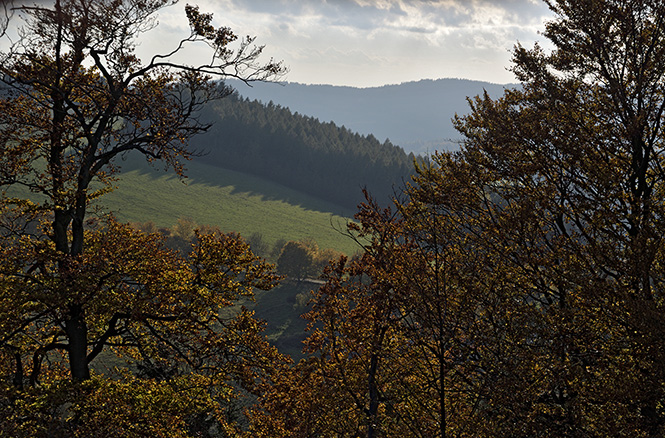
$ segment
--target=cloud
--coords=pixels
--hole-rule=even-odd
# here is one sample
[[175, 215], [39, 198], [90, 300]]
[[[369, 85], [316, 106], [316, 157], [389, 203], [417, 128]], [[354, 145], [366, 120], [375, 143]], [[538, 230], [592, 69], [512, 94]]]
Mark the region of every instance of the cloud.
[[[216, 24], [228, 26], [241, 35], [257, 35], [257, 44], [266, 44], [265, 54], [284, 60], [291, 70], [287, 80], [311, 83], [329, 83], [362, 86], [379, 85], [426, 78], [457, 77], [508, 82], [513, 76], [505, 70], [510, 60], [510, 50], [518, 40], [528, 46], [540, 38], [537, 32], [544, 28], [543, 22], [550, 12], [542, 2], [534, 0], [196, 0], [202, 11], [213, 12]], [[183, 11], [184, 5], [180, 3], [160, 14], [160, 22], [171, 36], [186, 34], [188, 30]], [[162, 34], [145, 46], [150, 50], [167, 40], [167, 35]]]
[[[308, 83], [327, 83], [339, 85], [372, 86], [429, 78], [456, 77], [502, 82], [514, 81], [512, 74], [506, 71], [510, 61], [510, 50], [518, 40], [528, 47], [536, 40], [543, 42], [537, 31], [544, 29], [543, 21], [551, 15], [548, 9], [540, 0], [188, 0], [200, 7], [201, 11], [214, 13], [214, 25], [228, 26], [240, 35], [257, 36], [256, 44], [265, 45], [265, 59], [284, 60], [291, 70], [287, 80]], [[189, 27], [184, 12], [185, 0], [181, 0], [177, 5], [161, 10], [158, 16], [159, 26], [142, 37], [137, 52], [142, 59], [149, 59], [154, 53], [167, 53], [189, 34]], [[210, 56], [208, 47], [190, 45], [183, 54], [186, 60], [195, 63]]]

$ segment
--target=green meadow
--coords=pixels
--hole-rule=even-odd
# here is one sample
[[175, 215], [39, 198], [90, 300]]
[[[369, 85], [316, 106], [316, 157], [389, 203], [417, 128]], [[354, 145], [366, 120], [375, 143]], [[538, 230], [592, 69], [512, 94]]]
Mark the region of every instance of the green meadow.
[[[172, 170], [166, 171], [161, 167], [154, 168], [136, 159], [119, 162], [121, 169], [114, 190], [95, 201], [88, 216], [111, 212], [122, 222], [154, 222], [156, 226], [170, 228], [181, 218], [192, 219], [196, 224], [217, 226], [225, 232], [237, 232], [246, 237], [259, 232], [264, 240], [271, 247], [278, 241], [314, 239], [321, 248], [332, 248], [351, 256], [360, 251], [359, 245], [345, 234], [346, 226], [354, 212], [266, 180], [243, 173], [211, 166], [197, 161], [187, 162], [186, 178], [178, 178]], [[296, 358], [302, 357], [301, 350], [306, 322], [299, 316], [307, 311], [307, 302], [310, 297], [309, 291], [317, 285], [284, 281], [281, 286], [268, 292], [256, 291], [256, 302], [240, 302], [255, 311], [258, 318], [267, 321], [266, 336], [283, 352]], [[23, 188], [13, 188], [10, 194], [19, 197], [40, 198]], [[97, 367], [111, 366], [117, 362], [107, 357], [99, 361]]]
[[154, 222], [158, 227], [171, 227], [180, 218], [188, 218], [200, 225], [214, 225], [226, 232], [237, 232], [244, 236], [260, 232], [264, 240], [272, 246], [278, 239], [289, 240], [314, 239], [321, 248], [332, 248], [347, 254], [354, 254], [359, 249], [356, 243], [345, 235], [346, 224], [354, 212], [257, 177], [192, 161], [187, 163], [186, 179], [180, 179], [171, 171], [166, 171], [134, 162], [121, 162], [122, 170], [114, 191], [102, 197], [95, 205], [105, 211], [112, 211], [120, 221]]

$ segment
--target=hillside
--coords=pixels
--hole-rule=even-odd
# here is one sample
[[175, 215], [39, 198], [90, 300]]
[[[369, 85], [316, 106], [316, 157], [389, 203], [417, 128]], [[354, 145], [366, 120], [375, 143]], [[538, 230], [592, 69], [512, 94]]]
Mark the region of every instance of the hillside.
[[[148, 166], [136, 155], [129, 155], [125, 161], [119, 161], [122, 171], [115, 190], [91, 206], [89, 217], [106, 212], [113, 212], [121, 222], [143, 222], [152, 221], [159, 227], [171, 228], [179, 218], [188, 218], [200, 225], [215, 225], [227, 232], [239, 232], [245, 239], [258, 232], [269, 248], [273, 249], [285, 241], [309, 239], [315, 240], [321, 248], [331, 248], [349, 255], [357, 253], [360, 248], [342, 232], [354, 211], [316, 198], [260, 178], [195, 161], [187, 163], [187, 178], [181, 181], [172, 173]], [[285, 282], [279, 288], [268, 292], [257, 291], [256, 303], [246, 302], [241, 303], [256, 311], [257, 318], [266, 320], [267, 326], [266, 334], [281, 351], [299, 358], [306, 322], [299, 317], [306, 309], [310, 286]], [[39, 198], [22, 186], [10, 189], [10, 195], [25, 198]]]
[[359, 88], [324, 85], [307, 85], [295, 83], [255, 83], [250, 87], [238, 81], [228, 81], [244, 97], [290, 108], [294, 112], [317, 118], [323, 122], [331, 121], [363, 135], [371, 134], [381, 141], [387, 139], [405, 149], [407, 153], [426, 154], [438, 149], [453, 149], [458, 147], [453, 143], [461, 137], [450, 122], [456, 113], [463, 114], [468, 112], [467, 96], [481, 95], [485, 89], [493, 97], [501, 95], [506, 87], [514, 87], [515, 83], [505, 85], [461, 79], [437, 79], [368, 88]]
[[413, 172], [414, 155], [406, 155], [403, 149], [388, 142], [380, 142], [372, 135], [361, 135], [332, 123], [322, 123], [318, 119], [292, 112], [287, 108], [270, 103], [266, 105], [240, 97], [235, 94], [212, 104], [202, 117], [213, 124], [211, 131], [192, 140], [192, 146], [204, 154], [196, 160], [215, 166], [251, 174], [353, 210], [363, 200], [362, 189], [366, 188], [382, 203], [387, 203], [395, 188], [403, 185]]
[[259, 232], [270, 246], [280, 240], [295, 240], [312, 238], [323, 248], [333, 248], [348, 254], [357, 252], [357, 246], [341, 233], [353, 211], [253, 176], [197, 162], [188, 162], [187, 177], [183, 182], [169, 172], [151, 168], [135, 159], [121, 163], [123, 172], [115, 191], [103, 197], [100, 205], [104, 211], [113, 211], [121, 221], [152, 221], [159, 227], [171, 227], [178, 218], [191, 218], [195, 223], [219, 226], [224, 231], [238, 232], [246, 237]]
[[[222, 230], [238, 232], [246, 238], [258, 232], [271, 249], [281, 241], [311, 239], [315, 240], [321, 248], [331, 248], [351, 256], [359, 251], [358, 245], [342, 233], [353, 211], [254, 176], [194, 161], [187, 164], [187, 177], [183, 182], [172, 174], [147, 166], [135, 158], [122, 163], [123, 173], [115, 191], [104, 197], [101, 204], [104, 211], [113, 211], [121, 221], [153, 222], [160, 227], [172, 227], [178, 218], [191, 218], [195, 223], [218, 225]], [[306, 312], [311, 285], [284, 282], [281, 286], [269, 292], [257, 291], [256, 302], [243, 302], [242, 304], [255, 311], [257, 318], [267, 321], [266, 334], [279, 350], [296, 358], [301, 358], [301, 342], [305, 337], [306, 321], [299, 316]]]

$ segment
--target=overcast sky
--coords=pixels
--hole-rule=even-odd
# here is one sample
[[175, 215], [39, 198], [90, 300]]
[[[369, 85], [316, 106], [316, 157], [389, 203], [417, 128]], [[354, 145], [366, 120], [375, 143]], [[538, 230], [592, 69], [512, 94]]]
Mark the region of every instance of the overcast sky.
[[[229, 26], [236, 34], [257, 36], [256, 44], [265, 45], [265, 59], [283, 60], [290, 70], [284, 80], [292, 82], [370, 87], [425, 79], [460, 78], [479, 80], [503, 84], [515, 81], [510, 68], [511, 50], [517, 41], [530, 48], [537, 41], [548, 47], [540, 32], [544, 29], [544, 23], [553, 16], [542, 0], [180, 0], [177, 4], [159, 11], [159, 25], [142, 37], [138, 55], [146, 61], [152, 54], [168, 52], [190, 33], [184, 10], [187, 3], [199, 6], [201, 11], [213, 13], [215, 26]], [[197, 57], [209, 52], [200, 48], [188, 48], [187, 55], [193, 65]], [[30, 0], [23, 2], [52, 4], [52, 0]]]
[[[199, 5], [202, 12], [214, 12], [214, 24], [231, 27], [238, 35], [257, 35], [257, 44], [266, 44], [265, 55], [284, 61], [290, 70], [285, 80], [299, 83], [345, 85], [359, 87], [379, 86], [423, 79], [464, 78], [500, 83], [514, 82], [514, 77], [507, 69], [510, 65], [510, 50], [517, 41], [528, 47], [537, 41], [546, 46], [544, 38], [539, 33], [552, 14], [541, 0], [197, 0], [189, 0], [190, 4]], [[189, 31], [184, 12], [185, 0], [160, 12], [158, 28], [145, 35], [139, 54], [153, 52], [170, 41], [174, 44]]]

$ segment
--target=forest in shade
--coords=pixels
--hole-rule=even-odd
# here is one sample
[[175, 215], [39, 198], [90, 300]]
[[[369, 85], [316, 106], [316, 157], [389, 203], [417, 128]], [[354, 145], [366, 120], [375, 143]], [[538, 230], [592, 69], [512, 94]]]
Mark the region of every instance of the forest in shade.
[[348, 208], [354, 208], [363, 200], [362, 189], [366, 188], [379, 200], [386, 203], [399, 187], [403, 186], [413, 173], [415, 157], [387, 141], [382, 143], [372, 135], [361, 135], [331, 122], [323, 123], [315, 118], [299, 114], [271, 102], [265, 105], [260, 102], [242, 98], [236, 93], [223, 99], [212, 103], [206, 108], [203, 118], [214, 124], [209, 132], [193, 139], [192, 146], [202, 154], [197, 159], [224, 169], [237, 170], [261, 177]]

